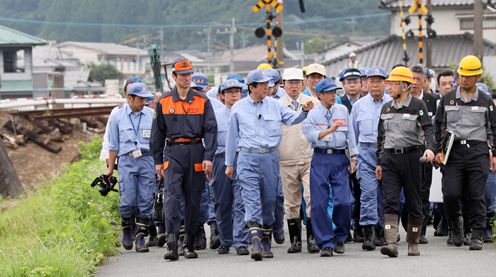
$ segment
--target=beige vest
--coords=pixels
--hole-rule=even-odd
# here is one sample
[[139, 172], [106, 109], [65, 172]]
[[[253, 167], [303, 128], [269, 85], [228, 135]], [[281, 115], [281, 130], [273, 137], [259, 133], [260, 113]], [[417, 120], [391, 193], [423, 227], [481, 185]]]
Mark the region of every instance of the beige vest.
[[[301, 123], [294, 125], [282, 125], [282, 136], [280, 145], [278, 149], [280, 157], [280, 164], [288, 166], [290, 165], [303, 164], [310, 162], [313, 152], [311, 145], [305, 137], [303, 133], [303, 127]], [[301, 92], [297, 100], [300, 105], [309, 101], [314, 102], [314, 108], [321, 103], [314, 97], [305, 95]], [[292, 104], [292, 100], [286, 93], [279, 101], [285, 106], [294, 111], [295, 110]]]

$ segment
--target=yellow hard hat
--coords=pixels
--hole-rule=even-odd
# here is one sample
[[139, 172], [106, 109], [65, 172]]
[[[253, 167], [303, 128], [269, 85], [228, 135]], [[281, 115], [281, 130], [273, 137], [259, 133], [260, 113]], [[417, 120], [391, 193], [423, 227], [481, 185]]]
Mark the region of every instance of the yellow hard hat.
[[477, 57], [473, 55], [469, 55], [467, 56], [466, 56], [460, 61], [457, 73], [462, 76], [473, 76], [477, 75], [482, 74], [483, 71], [481, 62], [478, 57]]
[[257, 66], [257, 70], [263, 70], [272, 69], [272, 66], [270, 64], [266, 63], [262, 63]]
[[403, 82], [413, 83], [413, 75], [411, 70], [406, 67], [400, 66], [395, 68], [390, 72], [389, 77], [384, 81], [389, 82], [398, 82], [405, 81]]

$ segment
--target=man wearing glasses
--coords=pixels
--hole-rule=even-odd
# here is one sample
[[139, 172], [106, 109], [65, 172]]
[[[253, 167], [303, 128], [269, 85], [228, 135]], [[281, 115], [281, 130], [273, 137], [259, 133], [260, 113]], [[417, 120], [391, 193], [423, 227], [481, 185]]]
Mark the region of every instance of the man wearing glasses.
[[[282, 136], [281, 143], [279, 147], [280, 161], [280, 167], [284, 197], [284, 205], [287, 221], [291, 245], [287, 252], [290, 253], [298, 253], [302, 251], [302, 226], [300, 216], [300, 212], [302, 201], [302, 193], [304, 193], [306, 208], [306, 215], [307, 249], [309, 253], [318, 253], [319, 249], [317, 245], [312, 231], [311, 216], [310, 183], [309, 185], [310, 171], [310, 163], [313, 151], [303, 133], [302, 124], [288, 126], [282, 126]], [[320, 103], [313, 97], [302, 94], [304, 77], [302, 69], [290, 68], [284, 71], [283, 76], [283, 80], [286, 93], [279, 101], [285, 106], [294, 111], [301, 111], [303, 102], [312, 101], [315, 107]]]

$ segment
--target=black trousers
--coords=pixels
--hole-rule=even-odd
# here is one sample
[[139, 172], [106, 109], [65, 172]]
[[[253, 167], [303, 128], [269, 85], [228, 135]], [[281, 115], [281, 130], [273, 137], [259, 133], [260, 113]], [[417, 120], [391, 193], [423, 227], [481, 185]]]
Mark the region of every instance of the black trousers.
[[423, 218], [423, 214], [421, 200], [421, 188], [422, 184], [421, 177], [421, 172], [423, 165], [419, 163], [419, 159], [421, 156], [421, 151], [418, 149], [402, 154], [395, 154], [388, 152], [383, 153], [382, 166], [382, 182], [384, 201], [384, 214], [393, 214], [400, 215], [400, 195], [401, 189], [403, 189], [405, 198], [405, 204], [408, 210], [408, 214], [414, 218]]
[[486, 216], [485, 193], [485, 188], [489, 167], [489, 150], [486, 143], [481, 142], [463, 145], [456, 142], [453, 146], [447, 164], [445, 165], [442, 180], [442, 189], [445, 212], [449, 221], [451, 222], [461, 215], [461, 202], [463, 197], [463, 205], [467, 212], [466, 217], [468, 220], [468, 226], [473, 230], [481, 230], [485, 228]]
[[165, 177], [164, 188], [164, 210], [166, 230], [167, 234], [178, 234], [181, 225], [180, 202], [183, 194], [185, 203], [184, 216], [185, 232], [187, 239], [194, 240], [196, 232], [199, 226], [200, 201], [202, 192], [205, 187], [205, 176], [202, 167], [204, 149], [202, 144], [189, 144], [187, 145], [168, 145], [165, 149], [165, 161], [169, 163], [164, 172]]
[[353, 196], [355, 200], [353, 205], [352, 218], [355, 222], [355, 226], [359, 226], [360, 217], [361, 201], [360, 202], [361, 194], [361, 190], [359, 180], [358, 181], [356, 174], [356, 170], [354, 173], [349, 175], [350, 189], [353, 194]]

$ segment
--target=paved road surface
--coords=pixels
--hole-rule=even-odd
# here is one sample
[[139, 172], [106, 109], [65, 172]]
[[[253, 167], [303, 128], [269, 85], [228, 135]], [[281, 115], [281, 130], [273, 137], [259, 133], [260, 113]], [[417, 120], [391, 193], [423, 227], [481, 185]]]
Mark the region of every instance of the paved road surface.
[[381, 255], [379, 251], [366, 252], [361, 250], [361, 244], [355, 243], [346, 244], [346, 253], [342, 255], [335, 254], [332, 258], [322, 258], [317, 254], [307, 254], [305, 248], [302, 254], [286, 254], [289, 242], [279, 245], [275, 245], [274, 250], [275, 257], [258, 262], [254, 262], [247, 256], [237, 256], [231, 247], [231, 254], [219, 256], [215, 250], [207, 250], [199, 251], [199, 259], [193, 260], [186, 260], [182, 257], [176, 262], [165, 261], [162, 257], [166, 249], [153, 247], [149, 253], [139, 254], [133, 251], [126, 251], [121, 248], [120, 255], [109, 258], [97, 271], [97, 276], [196, 276], [233, 276], [237, 277], [246, 276], [310, 276], [314, 277], [319, 276], [416, 276], [466, 276], [470, 277], [489, 276], [496, 277], [496, 245], [484, 243], [484, 251], [469, 251], [467, 245], [459, 248], [446, 246], [446, 237], [432, 237], [433, 229], [428, 229], [429, 245], [420, 245], [421, 257], [407, 257], [407, 244], [403, 239], [407, 236], [402, 232], [402, 240], [399, 245], [399, 257], [394, 259]]

